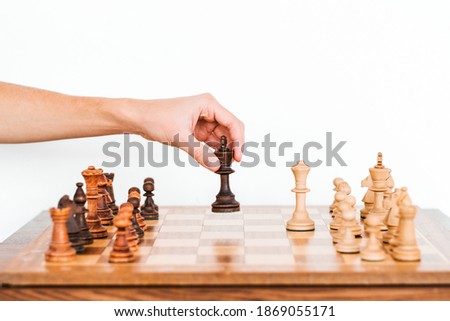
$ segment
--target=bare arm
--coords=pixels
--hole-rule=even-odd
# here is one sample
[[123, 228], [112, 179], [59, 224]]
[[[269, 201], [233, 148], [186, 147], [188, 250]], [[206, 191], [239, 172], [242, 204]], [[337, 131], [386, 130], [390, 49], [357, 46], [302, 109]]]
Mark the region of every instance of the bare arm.
[[[216, 159], [208, 160], [215, 165], [208, 164], [204, 150], [204, 142], [218, 142], [221, 135], [227, 135], [230, 141], [237, 143], [235, 150], [235, 161], [241, 161], [241, 148], [244, 141], [244, 127], [241, 121], [217, 102], [211, 95], [206, 94], [195, 96], [154, 100], [120, 99], [71, 96], [49, 91], [0, 82], [0, 143], [23, 143], [127, 133], [139, 134], [147, 139], [172, 144], [190, 153], [200, 164], [213, 171], [218, 168]], [[176, 134], [182, 142], [188, 141], [188, 136], [193, 135], [199, 145], [191, 149], [180, 145], [174, 140]]]

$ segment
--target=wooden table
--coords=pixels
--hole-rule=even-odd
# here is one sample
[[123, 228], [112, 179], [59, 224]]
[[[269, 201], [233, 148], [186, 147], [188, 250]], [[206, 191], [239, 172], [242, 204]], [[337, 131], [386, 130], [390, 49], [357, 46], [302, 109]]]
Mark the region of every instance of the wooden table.
[[6, 300], [450, 300], [450, 219], [438, 210], [419, 210], [416, 220], [416, 232], [423, 259], [419, 262], [396, 262], [388, 255], [384, 262], [362, 262], [358, 254], [342, 255], [335, 251], [328, 228], [330, 218], [325, 206], [309, 207], [310, 214], [316, 223], [316, 230], [312, 232], [286, 232], [284, 226], [292, 211], [292, 207], [274, 206], [243, 206], [242, 212], [230, 214], [209, 213], [209, 207], [161, 207], [160, 221], [148, 221], [149, 227], [138, 253], [137, 262], [128, 264], [108, 264], [108, 254], [111, 247], [114, 228], [109, 228], [109, 237], [88, 246], [85, 254], [78, 255], [74, 262], [65, 264], [46, 263], [43, 257], [51, 235], [51, 223], [48, 212], [44, 211], [0, 245], [0, 300]]

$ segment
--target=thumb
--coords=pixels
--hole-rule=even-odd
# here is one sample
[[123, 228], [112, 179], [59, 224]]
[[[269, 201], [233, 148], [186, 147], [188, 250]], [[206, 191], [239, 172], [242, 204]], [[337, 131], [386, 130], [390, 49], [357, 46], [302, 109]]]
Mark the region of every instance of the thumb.
[[188, 141], [190, 142], [185, 144], [181, 144], [177, 147], [189, 154], [198, 163], [209, 170], [213, 172], [217, 171], [220, 167], [220, 163], [219, 159], [215, 156], [213, 148], [202, 142], [198, 141], [195, 137], [191, 137]]

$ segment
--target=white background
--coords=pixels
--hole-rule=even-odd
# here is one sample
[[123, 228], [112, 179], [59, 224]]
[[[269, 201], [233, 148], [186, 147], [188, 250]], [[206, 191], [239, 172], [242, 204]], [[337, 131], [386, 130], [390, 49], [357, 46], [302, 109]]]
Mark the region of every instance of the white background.
[[[308, 140], [325, 144], [325, 132], [333, 132], [334, 142], [347, 141], [340, 154], [349, 166], [321, 166], [311, 170], [308, 181], [311, 191], [308, 195], [308, 204], [329, 204], [332, 199], [332, 178], [342, 176], [353, 186], [353, 194], [360, 200], [364, 193], [359, 184], [376, 160], [376, 153], [381, 150], [398, 186], [408, 186], [413, 201], [421, 207], [438, 208], [449, 214], [448, 130], [450, 91], [450, 5], [447, 1], [171, 1], [2, 1], [0, 5], [0, 80], [78, 95], [144, 98], [162, 98], [209, 92], [246, 123], [246, 140], [260, 142], [268, 132], [275, 142], [292, 141], [298, 153]], [[19, 145], [0, 145], [0, 240], [12, 233], [39, 212], [55, 205], [62, 194], [73, 195], [75, 182], [82, 180], [80, 172], [90, 164], [97, 166], [109, 159], [102, 154], [103, 143], [113, 140], [123, 143], [123, 136], [115, 136]], [[171, 159], [166, 168], [139, 167], [134, 153], [131, 167], [115, 167], [116, 179], [115, 186], [118, 203], [124, 202], [129, 186], [140, 185], [145, 177], [152, 176], [156, 179], [156, 201], [160, 206], [197, 204], [208, 205], [214, 200], [219, 187], [219, 177], [201, 168], [176, 167]], [[241, 204], [294, 204], [294, 195], [289, 191], [294, 185], [292, 173], [284, 164], [292, 157], [293, 150], [283, 157], [274, 151], [271, 158], [278, 162], [275, 168], [261, 163], [258, 167], [244, 168], [235, 163], [236, 173], [231, 176], [232, 188]], [[324, 159], [324, 150], [310, 155]]]

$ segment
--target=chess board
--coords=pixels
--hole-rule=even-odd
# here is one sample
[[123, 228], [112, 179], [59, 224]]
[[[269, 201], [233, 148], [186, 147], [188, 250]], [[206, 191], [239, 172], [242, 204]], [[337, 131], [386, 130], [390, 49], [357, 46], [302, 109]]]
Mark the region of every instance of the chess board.
[[[429, 292], [450, 298], [450, 249], [449, 225], [441, 225], [449, 219], [437, 211], [419, 210], [416, 220], [416, 233], [421, 255], [421, 262], [397, 262], [389, 254], [383, 262], [363, 262], [358, 254], [341, 254], [336, 251], [329, 228], [331, 219], [326, 206], [307, 207], [311, 217], [315, 222], [315, 230], [308, 232], [286, 232], [285, 223], [291, 216], [293, 207], [278, 207], [243, 206], [239, 213], [211, 213], [210, 207], [160, 207], [159, 221], [146, 221], [148, 228], [138, 250], [136, 261], [130, 264], [109, 263], [108, 259], [114, 239], [115, 227], [108, 227], [108, 238], [95, 240], [94, 244], [86, 246], [86, 252], [78, 255], [71, 263], [46, 263], [44, 254], [48, 247], [52, 231], [48, 212], [40, 214], [38, 226], [47, 226], [34, 234], [30, 242], [15, 253], [8, 249], [8, 241], [0, 245], [0, 256], [9, 253], [8, 261], [0, 266], [0, 297], [14, 290], [52, 287], [53, 292], [59, 288], [88, 289], [111, 287], [124, 290], [134, 287], [153, 289], [174, 289], [207, 287], [210, 294], [213, 288], [229, 288], [255, 291], [255, 299], [259, 288], [263, 292], [271, 289], [275, 291], [298, 289], [356, 289], [369, 286], [378, 289], [395, 288]], [[436, 221], [437, 215], [442, 221]]]

